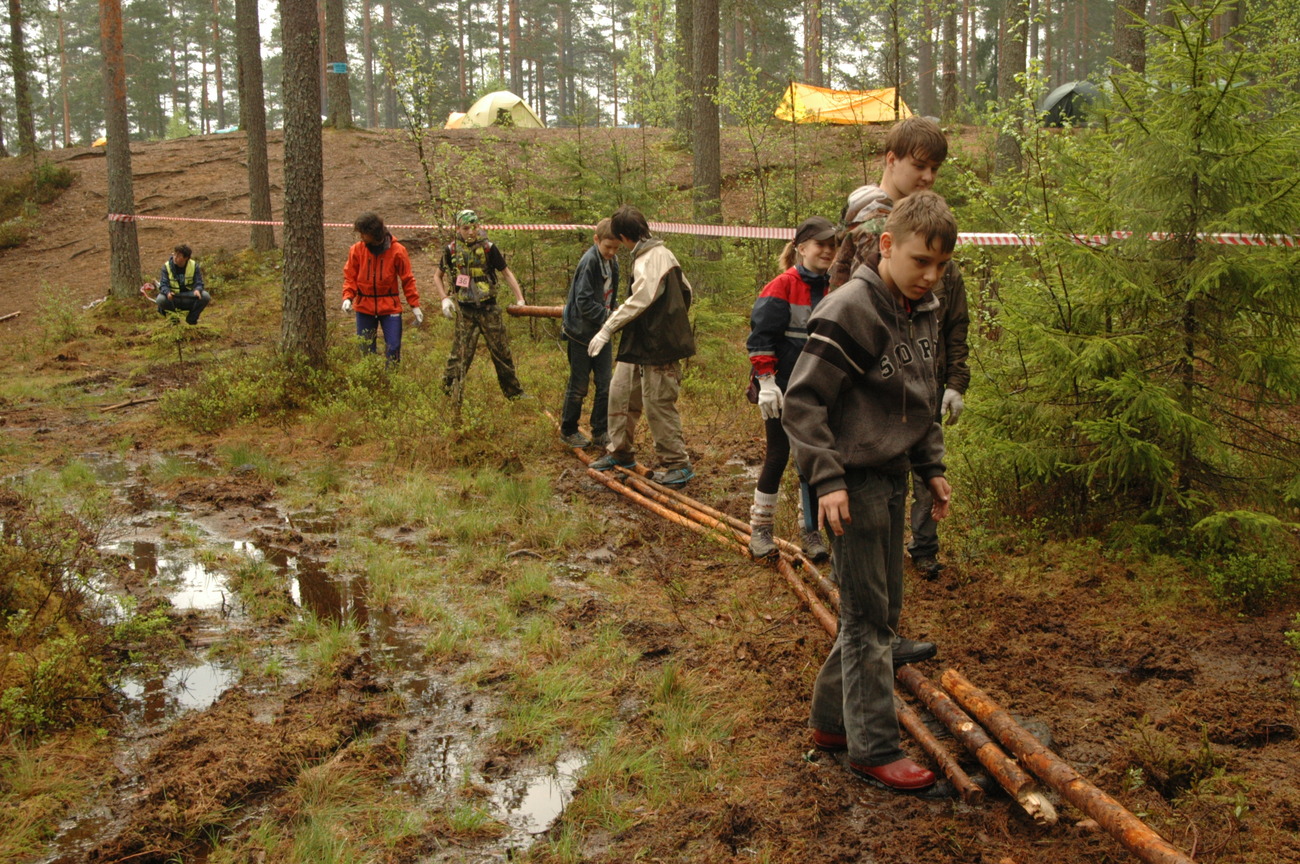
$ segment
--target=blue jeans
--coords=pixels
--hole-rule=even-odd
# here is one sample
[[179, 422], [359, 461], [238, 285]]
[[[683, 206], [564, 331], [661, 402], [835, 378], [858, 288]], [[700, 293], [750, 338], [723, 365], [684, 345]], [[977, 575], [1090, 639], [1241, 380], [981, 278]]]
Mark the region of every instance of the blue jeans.
[[583, 403], [588, 391], [588, 378], [594, 378], [595, 390], [590, 420], [593, 437], [606, 436], [608, 429], [608, 407], [610, 383], [612, 378], [612, 345], [606, 344], [600, 353], [594, 358], [587, 355], [587, 346], [565, 336], [570, 373], [564, 398], [560, 428], [562, 436], [577, 432]]
[[402, 336], [402, 314], [395, 314], [376, 316], [356, 311], [356, 331], [362, 344], [363, 352], [376, 353], [377, 332], [381, 327], [386, 347], [386, 359], [390, 362], [399, 362]]
[[846, 735], [850, 762], [871, 768], [903, 758], [894, 702], [891, 641], [902, 608], [904, 531], [908, 475], [853, 469], [847, 473], [850, 518], [842, 536], [832, 538], [833, 568], [840, 584], [839, 624], [837, 638], [815, 681], [809, 726], [822, 731]]

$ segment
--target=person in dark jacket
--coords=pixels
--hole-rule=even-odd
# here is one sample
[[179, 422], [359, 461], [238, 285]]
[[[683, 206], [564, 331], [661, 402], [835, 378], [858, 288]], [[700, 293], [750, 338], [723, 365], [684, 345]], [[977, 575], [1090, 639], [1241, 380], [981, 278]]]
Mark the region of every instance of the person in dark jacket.
[[590, 465], [596, 471], [636, 465], [634, 431], [643, 409], [654, 439], [657, 458], [662, 469], [652, 476], [659, 482], [672, 487], [684, 486], [694, 475], [682, 434], [681, 420], [676, 405], [681, 383], [681, 360], [695, 354], [695, 343], [688, 315], [693, 292], [676, 258], [659, 238], [652, 236], [645, 216], [636, 208], [625, 204], [611, 216], [611, 225], [623, 248], [631, 250], [633, 262], [629, 296], [598, 330], [589, 343], [588, 356], [598, 356], [616, 332], [622, 332], [609, 397], [609, 442], [607, 454]]
[[[569, 446], [580, 448], [594, 444], [603, 447], [608, 444], [608, 405], [612, 368], [612, 348], [608, 344], [594, 357], [587, 355], [589, 343], [611, 313], [619, 276], [617, 253], [620, 245], [617, 237], [613, 235], [610, 218], [604, 218], [596, 225], [592, 246], [582, 257], [575, 272], [562, 315], [562, 325], [570, 368], [570, 375], [564, 398], [560, 428], [561, 439]], [[588, 439], [578, 428], [582, 405], [587, 393], [589, 379], [594, 379], [595, 389], [591, 417], [592, 438]]]
[[343, 271], [342, 312], [355, 311], [356, 331], [365, 351], [375, 354], [378, 331], [382, 328], [386, 349], [386, 360], [391, 363], [399, 362], [402, 337], [402, 292], [412, 309], [417, 325], [424, 321], [419, 296], [409, 257], [405, 247], [392, 236], [381, 217], [371, 211], [357, 217], [353, 228], [360, 238], [351, 248]]
[[[885, 162], [879, 186], [863, 185], [850, 194], [844, 213], [844, 223], [850, 227], [838, 251], [829, 275], [832, 288], [843, 284], [877, 250], [880, 228], [896, 203], [917, 191], [930, 190], [947, 155], [947, 141], [941, 128], [932, 120], [916, 115], [893, 126], [885, 140]], [[949, 424], [955, 424], [964, 410], [964, 395], [970, 382], [967, 339], [969, 320], [966, 291], [959, 267], [953, 264], [946, 267], [942, 281], [933, 291], [939, 301], [938, 318], [941, 336], [935, 358], [939, 376], [939, 411]], [[930, 516], [932, 505], [927, 486], [918, 476], [913, 483], [914, 501], [911, 512], [912, 539], [907, 549], [916, 570], [923, 578], [934, 579], [940, 571], [938, 526]]]
[[835, 642], [815, 681], [809, 722], [815, 747], [828, 751], [847, 751], [849, 769], [853, 774], [890, 790], [910, 793], [933, 785], [936, 775], [903, 755], [894, 704], [892, 642], [903, 599], [903, 538], [909, 473], [915, 472], [931, 488], [934, 519], [946, 517], [952, 492], [944, 475], [942, 426], [937, 420], [937, 372], [933, 358], [939, 336], [934, 291], [951, 256], [958, 230], [943, 198], [923, 190], [898, 203], [883, 228], [878, 250], [848, 283], [827, 295], [809, 321], [809, 341], [797, 361], [784, 397], [783, 423], [798, 466], [818, 495], [818, 520], [832, 532], [832, 566], [840, 587], [839, 624]]
[[176, 245], [168, 261], [164, 263], [157, 285], [158, 291], [155, 300], [159, 313], [165, 315], [171, 311], [179, 310], [187, 312], [186, 321], [189, 325], [196, 325], [202, 312], [212, 299], [206, 290], [201, 268], [192, 255], [191, 247], [185, 244]]
[[[789, 459], [790, 445], [781, 423], [783, 393], [798, 356], [807, 340], [807, 321], [828, 290], [827, 272], [836, 250], [834, 225], [824, 217], [814, 216], [803, 221], [783, 251], [779, 262], [785, 270], [762, 289], [751, 312], [751, 330], [747, 343], [760, 414], [764, 422], [766, 443], [764, 463], [757, 481], [750, 512], [751, 537], [748, 550], [755, 559], [768, 558], [778, 553], [773, 535], [774, 517], [780, 483]], [[801, 477], [799, 485], [803, 524], [802, 549], [814, 563], [823, 561], [830, 555], [818, 529], [807, 483]]]

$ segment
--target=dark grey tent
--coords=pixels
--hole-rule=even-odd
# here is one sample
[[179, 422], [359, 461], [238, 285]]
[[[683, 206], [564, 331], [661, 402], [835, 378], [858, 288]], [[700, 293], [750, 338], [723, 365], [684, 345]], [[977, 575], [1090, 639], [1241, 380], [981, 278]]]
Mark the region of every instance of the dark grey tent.
[[1101, 94], [1096, 86], [1086, 81], [1075, 81], [1060, 85], [1053, 90], [1038, 103], [1037, 109], [1043, 125], [1060, 127], [1066, 124], [1079, 125], [1084, 121], [1088, 108]]

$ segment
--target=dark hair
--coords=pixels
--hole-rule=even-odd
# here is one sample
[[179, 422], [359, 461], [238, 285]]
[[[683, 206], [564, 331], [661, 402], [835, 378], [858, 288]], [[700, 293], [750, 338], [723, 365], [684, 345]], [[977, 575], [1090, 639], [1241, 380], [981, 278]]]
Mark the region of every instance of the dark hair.
[[913, 193], [895, 205], [884, 225], [883, 232], [890, 232], [896, 243], [902, 243], [913, 234], [920, 234], [925, 240], [928, 249], [938, 240], [941, 253], [950, 253], [954, 250], [958, 233], [955, 218], [943, 197], [928, 189]]
[[173, 252], [174, 255], [179, 255], [187, 259], [192, 257], [192, 251], [190, 246], [186, 244], [179, 244], [174, 247]]
[[633, 206], [625, 204], [619, 207], [611, 216], [611, 228], [616, 237], [639, 241], [651, 236], [647, 220], [640, 210]]
[[354, 231], [378, 241], [382, 240], [386, 232], [385, 224], [382, 218], [373, 212], [364, 212], [356, 218], [353, 225]]
[[915, 115], [893, 125], [886, 137], [884, 147], [886, 153], [894, 153], [897, 158], [906, 158], [916, 155], [931, 162], [942, 163], [946, 159], [948, 147], [946, 137], [937, 123], [926, 117]]

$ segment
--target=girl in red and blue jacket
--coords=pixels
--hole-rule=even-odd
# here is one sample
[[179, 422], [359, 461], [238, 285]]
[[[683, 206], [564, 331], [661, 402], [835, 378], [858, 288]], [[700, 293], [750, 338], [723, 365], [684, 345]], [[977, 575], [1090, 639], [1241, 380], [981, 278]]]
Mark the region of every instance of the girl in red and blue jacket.
[[[813, 310], [829, 289], [828, 271], [836, 255], [836, 230], [829, 220], [815, 215], [802, 222], [780, 256], [785, 271], [763, 287], [751, 313], [751, 332], [747, 341], [757, 399], [766, 434], [766, 456], [756, 486], [750, 513], [751, 539], [748, 547], [754, 559], [766, 558], [778, 554], [773, 535], [774, 514], [780, 482], [790, 457], [790, 445], [781, 421], [783, 394], [797, 359], [807, 339], [807, 323]], [[802, 548], [812, 561], [824, 561], [830, 555], [817, 527], [817, 509], [810, 497], [809, 485], [800, 478], [800, 498], [803, 517]]]

